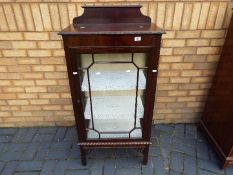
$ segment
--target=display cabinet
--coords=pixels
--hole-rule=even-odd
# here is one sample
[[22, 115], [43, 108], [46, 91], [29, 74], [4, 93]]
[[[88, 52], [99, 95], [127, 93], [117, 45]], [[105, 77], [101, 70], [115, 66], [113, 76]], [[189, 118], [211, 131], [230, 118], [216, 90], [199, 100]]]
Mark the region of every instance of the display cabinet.
[[165, 32], [154, 25], [149, 17], [142, 15], [139, 4], [132, 6], [84, 6], [84, 13], [79, 17], [75, 17], [72, 24], [59, 33], [63, 38], [68, 73], [76, 124], [81, 154], [82, 164], [86, 165], [86, 156], [87, 150], [100, 147], [102, 148], [117, 147], [140, 148], [144, 154], [143, 163], [147, 164], [149, 145], [151, 144], [150, 138], [155, 96], [157, 73], [161, 35]]

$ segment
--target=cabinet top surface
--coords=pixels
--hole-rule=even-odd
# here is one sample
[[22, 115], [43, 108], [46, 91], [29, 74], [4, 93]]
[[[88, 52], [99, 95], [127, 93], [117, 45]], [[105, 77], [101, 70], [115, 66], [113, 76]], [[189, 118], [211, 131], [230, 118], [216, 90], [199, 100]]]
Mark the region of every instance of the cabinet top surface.
[[73, 19], [73, 23], [66, 28], [59, 32], [60, 35], [73, 35], [90, 34], [88, 35], [95, 34], [162, 34], [166, 32], [158, 27], [153, 23], [151, 21], [150, 17], [143, 15], [140, 10], [141, 6], [139, 5], [129, 5], [127, 6], [83, 6], [84, 10], [82, 15]]

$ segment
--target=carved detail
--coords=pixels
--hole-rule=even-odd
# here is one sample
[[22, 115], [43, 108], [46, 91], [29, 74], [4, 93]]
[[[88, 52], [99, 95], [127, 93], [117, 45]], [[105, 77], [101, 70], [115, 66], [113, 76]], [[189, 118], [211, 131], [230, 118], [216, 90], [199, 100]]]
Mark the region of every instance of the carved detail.
[[111, 145], [150, 145], [153, 143], [151, 142], [81, 142], [76, 145], [87, 146], [100, 146], [104, 145], [102, 146]]

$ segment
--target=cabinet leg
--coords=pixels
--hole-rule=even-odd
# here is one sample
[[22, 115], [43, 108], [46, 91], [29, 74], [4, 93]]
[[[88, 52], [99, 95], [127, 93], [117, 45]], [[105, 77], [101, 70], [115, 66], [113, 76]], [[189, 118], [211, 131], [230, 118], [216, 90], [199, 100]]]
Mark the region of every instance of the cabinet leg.
[[230, 165], [230, 162], [229, 161], [225, 161], [222, 166], [222, 167], [220, 168], [225, 169]]
[[86, 164], [86, 150], [80, 146], [81, 160], [83, 166], [87, 165]]
[[143, 150], [143, 164], [146, 165], [147, 165], [148, 160], [149, 146], [150, 145], [146, 146]]

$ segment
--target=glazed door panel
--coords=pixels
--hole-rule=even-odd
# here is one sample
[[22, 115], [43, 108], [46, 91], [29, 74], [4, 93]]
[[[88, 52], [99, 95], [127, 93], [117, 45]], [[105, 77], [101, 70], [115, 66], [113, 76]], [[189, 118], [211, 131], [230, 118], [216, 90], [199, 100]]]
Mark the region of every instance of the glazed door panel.
[[83, 53], [83, 50], [75, 49], [71, 49], [71, 53], [72, 70], [74, 77], [74, 89], [79, 96], [77, 96], [78, 108], [82, 114], [78, 116], [78, 119], [83, 118], [79, 121], [85, 121], [85, 130], [86, 140], [111, 139], [142, 139], [143, 132], [142, 123], [144, 117], [145, 99], [147, 82], [148, 64], [150, 61], [150, 52], [136, 52], [114, 53], [95, 53], [95, 49], [92, 53]]

